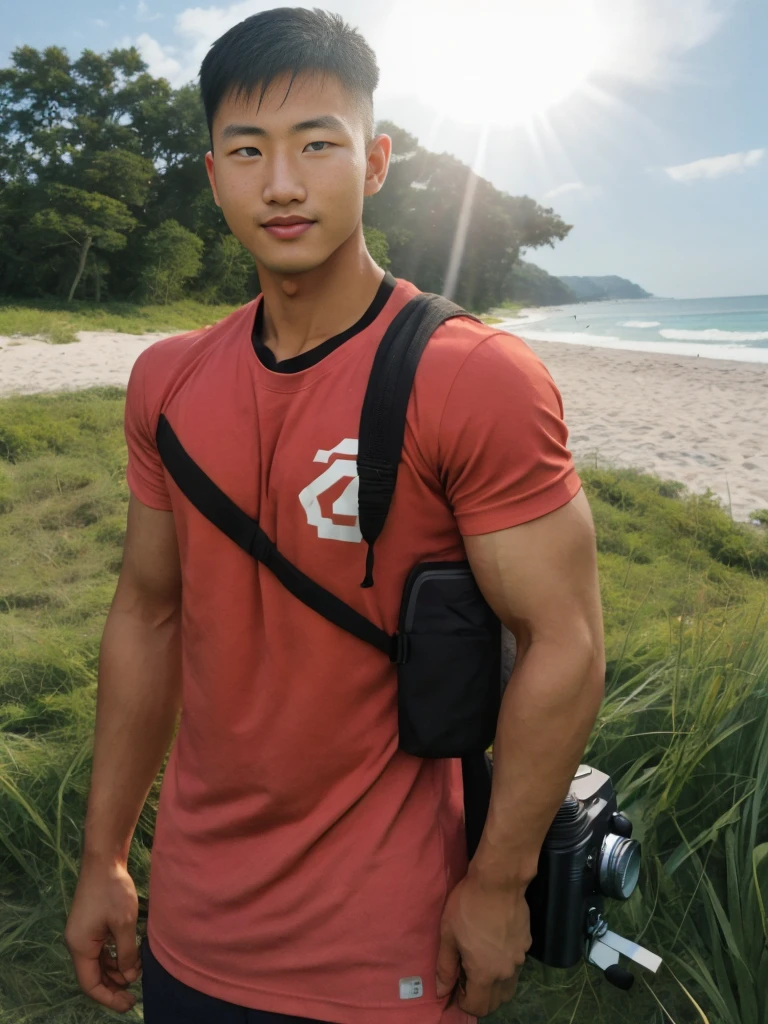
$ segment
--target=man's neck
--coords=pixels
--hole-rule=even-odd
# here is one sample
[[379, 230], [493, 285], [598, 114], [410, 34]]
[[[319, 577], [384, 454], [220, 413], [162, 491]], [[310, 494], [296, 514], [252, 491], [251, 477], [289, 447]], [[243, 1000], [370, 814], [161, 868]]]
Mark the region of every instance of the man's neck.
[[307, 273], [294, 275], [279, 275], [258, 266], [264, 300], [263, 343], [272, 350], [278, 362], [309, 351], [330, 338], [352, 327], [363, 315], [373, 301], [385, 273], [369, 256], [360, 233], [359, 245], [354, 235], [321, 266]]

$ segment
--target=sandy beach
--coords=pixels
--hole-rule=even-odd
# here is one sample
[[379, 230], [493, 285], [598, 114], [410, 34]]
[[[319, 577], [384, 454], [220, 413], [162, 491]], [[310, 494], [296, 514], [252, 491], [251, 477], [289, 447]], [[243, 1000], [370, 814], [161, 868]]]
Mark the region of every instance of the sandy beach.
[[[683, 483], [694, 493], [703, 493], [708, 486], [732, 511], [733, 519], [747, 521], [752, 510], [768, 508], [768, 444], [762, 427], [768, 420], [768, 369], [762, 364], [627, 351], [555, 342], [527, 341], [532, 350], [542, 359], [562, 393], [570, 447], [576, 461], [597, 461], [598, 465], [634, 466]], [[38, 339], [0, 337], [0, 397], [112, 384], [125, 387], [134, 360], [146, 347], [167, 334], [136, 335], [82, 331], [77, 344], [51, 345]], [[524, 336], [524, 322], [516, 326]]]

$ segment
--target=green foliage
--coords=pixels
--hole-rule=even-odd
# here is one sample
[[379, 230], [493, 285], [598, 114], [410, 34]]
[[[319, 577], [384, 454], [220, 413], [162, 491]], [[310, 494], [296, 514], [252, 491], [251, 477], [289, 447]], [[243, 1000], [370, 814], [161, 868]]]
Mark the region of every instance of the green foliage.
[[72, 299], [82, 275], [91, 246], [106, 252], [113, 252], [126, 247], [127, 233], [136, 223], [123, 202], [96, 192], [88, 192], [64, 184], [54, 183], [46, 187], [48, 202], [44, 208], [35, 212], [30, 220], [31, 239], [44, 249], [57, 246], [66, 246], [75, 250], [77, 258], [77, 267], [68, 296], [68, 302]]
[[[495, 1024], [574, 1024], [668, 1021], [658, 1002], [677, 1023], [702, 1021], [686, 990], [715, 1024], [764, 1024], [765, 1002], [768, 810], [768, 652], [765, 640], [768, 532], [762, 527], [734, 523], [715, 498], [688, 494], [681, 485], [637, 472], [578, 466], [595, 520], [606, 638], [607, 694], [586, 757], [612, 776], [644, 850], [642, 885], [627, 905], [609, 907], [611, 926], [659, 951], [666, 962], [657, 978], [642, 974], [631, 993], [619, 993], [583, 965], [569, 972], [547, 971], [532, 962], [525, 967], [517, 998], [488, 1019]], [[120, 568], [127, 500], [122, 388], [102, 388], [68, 394], [17, 398], [0, 401], [0, 566], [0, 942], [0, 1021], [100, 1022], [108, 1015], [79, 994], [61, 938], [76, 879], [89, 774], [99, 643]], [[160, 779], [156, 781], [139, 822], [129, 864], [142, 900], [146, 897], [152, 830]]]
[[612, 275], [599, 277], [565, 276], [559, 279], [562, 284], [575, 294], [577, 301], [599, 301], [609, 299], [615, 300], [624, 299], [642, 299], [651, 297], [649, 293], [636, 284], [618, 276]]
[[364, 226], [364, 235], [366, 246], [370, 255], [381, 268], [386, 270], [390, 265], [389, 250], [387, 238], [384, 232], [372, 227]]
[[234, 235], [227, 235], [218, 239], [212, 250], [206, 270], [206, 284], [202, 297], [210, 302], [230, 303], [234, 306], [239, 306], [250, 300], [256, 291], [257, 277], [253, 258]]
[[[114, 49], [103, 55], [86, 50], [74, 61], [61, 46], [39, 50], [26, 46], [14, 49], [9, 67], [0, 69], [0, 294], [17, 298], [140, 299], [152, 294], [162, 304], [192, 292], [207, 302], [242, 303], [253, 297], [258, 284], [254, 266], [232, 237], [212, 196], [202, 158], [210, 143], [202, 105], [194, 83], [173, 90], [165, 79], [152, 77], [136, 49]], [[456, 300], [470, 309], [483, 311], [509, 297], [505, 281], [522, 248], [534, 248], [564, 238], [570, 229], [552, 210], [540, 207], [531, 198], [506, 196], [450, 155], [426, 152], [413, 137], [390, 123], [382, 123], [395, 142], [395, 154], [385, 189], [364, 203], [366, 239], [376, 262], [427, 291], [442, 291], [467, 187], [475, 189]], [[170, 242], [180, 227], [193, 234], [203, 246], [199, 253], [187, 238], [171, 263]]]
[[143, 266], [140, 279], [144, 294], [149, 301], [164, 303], [180, 299], [183, 295], [185, 283], [198, 275], [202, 264], [203, 241], [175, 221], [167, 220], [146, 236], [142, 252]]
[[513, 197], [496, 189], [489, 181], [476, 177], [469, 167], [448, 154], [433, 154], [419, 146], [417, 139], [390, 122], [379, 122], [376, 129], [392, 136], [393, 156], [385, 188], [365, 200], [364, 223], [386, 232], [394, 275], [412, 280], [423, 290], [441, 293], [457, 233], [459, 218], [468, 188], [474, 189], [471, 211], [455, 300], [469, 310], [486, 310], [511, 297], [506, 290], [507, 278], [522, 249], [549, 245], [566, 237], [570, 229], [551, 209], [542, 208], [527, 196]]
[[567, 304], [577, 301], [573, 292], [557, 278], [531, 263], [519, 260], [511, 270], [506, 281], [505, 292], [510, 298], [524, 305], [533, 306], [541, 306]]

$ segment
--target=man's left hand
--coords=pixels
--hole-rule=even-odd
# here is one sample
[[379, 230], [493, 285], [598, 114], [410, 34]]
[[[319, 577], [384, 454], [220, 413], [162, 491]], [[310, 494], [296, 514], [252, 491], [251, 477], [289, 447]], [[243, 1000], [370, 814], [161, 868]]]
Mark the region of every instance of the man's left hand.
[[525, 898], [525, 887], [502, 888], [484, 884], [481, 878], [470, 873], [456, 885], [446, 901], [441, 923], [441, 939], [437, 962], [437, 997], [442, 998], [450, 993], [458, 982], [458, 1004], [463, 1011], [479, 1018], [491, 1013], [514, 996], [519, 972], [531, 943], [529, 908]]

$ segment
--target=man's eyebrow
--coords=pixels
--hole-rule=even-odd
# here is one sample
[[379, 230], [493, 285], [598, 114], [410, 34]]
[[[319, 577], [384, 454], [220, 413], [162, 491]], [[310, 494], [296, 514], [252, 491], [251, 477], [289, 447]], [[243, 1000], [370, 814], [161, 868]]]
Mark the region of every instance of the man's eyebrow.
[[324, 129], [338, 131], [343, 133], [347, 133], [346, 127], [340, 119], [332, 115], [324, 115], [309, 119], [294, 125], [290, 130], [292, 134], [297, 134], [307, 130]]
[[[343, 121], [333, 115], [323, 115], [315, 118], [308, 119], [292, 126], [290, 130], [290, 134], [297, 134], [311, 130], [331, 130], [349, 134]], [[225, 126], [221, 132], [221, 137], [224, 142], [233, 138], [242, 136], [269, 137], [269, 133], [264, 129], [255, 125], [233, 123]]]
[[222, 141], [227, 141], [235, 137], [244, 136], [254, 136], [265, 137], [269, 135], [265, 130], [255, 125], [237, 124], [229, 124], [222, 129], [221, 134]]

